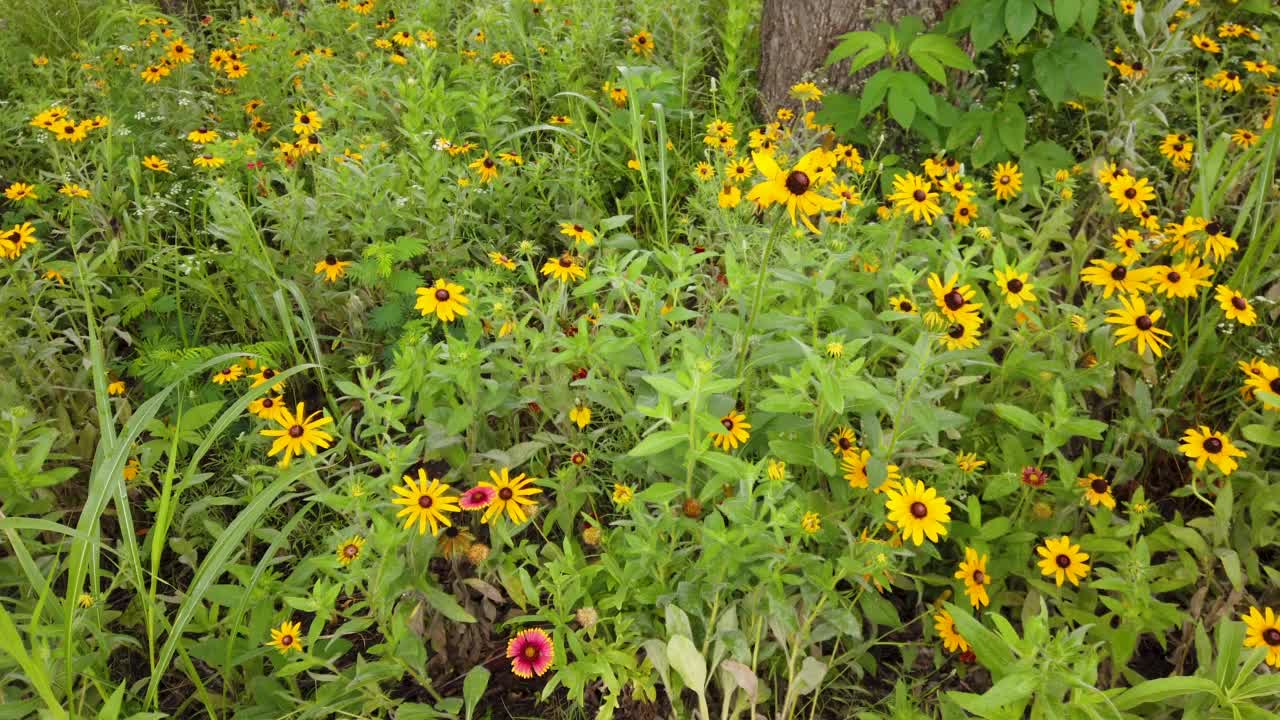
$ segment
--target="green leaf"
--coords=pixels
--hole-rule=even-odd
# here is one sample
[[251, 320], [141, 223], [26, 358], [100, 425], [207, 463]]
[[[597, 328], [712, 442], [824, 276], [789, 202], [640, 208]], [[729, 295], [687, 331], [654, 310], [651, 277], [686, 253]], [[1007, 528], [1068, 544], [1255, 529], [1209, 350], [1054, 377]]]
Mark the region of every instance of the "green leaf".
[[[993, 47], [1005, 33], [1005, 0], [992, 0], [978, 13], [970, 30], [970, 36], [976, 52], [981, 52]], [[1009, 0], [1013, 3], [1018, 0]]]
[[908, 51], [914, 57], [914, 53], [928, 54], [947, 67], [963, 70], [972, 70], [977, 69], [971, 58], [949, 37], [939, 34], [926, 34], [916, 37]]
[[689, 638], [683, 635], [675, 635], [668, 640], [666, 650], [668, 661], [680, 676], [686, 686], [691, 689], [699, 695], [704, 693], [706, 678], [706, 663], [704, 658]]
[[1037, 676], [1028, 672], [1020, 672], [1005, 677], [997, 682], [981, 696], [965, 693], [948, 693], [949, 697], [957, 701], [966, 711], [984, 718], [1003, 717], [1022, 717], [1020, 707], [1025, 704], [1039, 683]]
[[466, 720], [472, 720], [475, 707], [482, 698], [489, 682], [491, 674], [489, 670], [482, 665], [476, 665], [466, 675], [463, 686], [463, 694], [465, 706], [465, 714]]
[[1143, 682], [1126, 690], [1115, 697], [1113, 702], [1117, 709], [1124, 711], [1149, 703], [1164, 703], [1171, 698], [1191, 694], [1201, 693], [1214, 694], [1218, 691], [1217, 685], [1208, 679], [1197, 677], [1166, 677]]
[[447, 618], [456, 622], [473, 623], [477, 620], [463, 608], [452, 595], [430, 584], [424, 584], [420, 589], [423, 593], [428, 604], [438, 611]]
[[664, 395], [680, 401], [687, 399], [690, 390], [673, 378], [665, 375], [645, 375], [642, 379], [657, 390]]
[[1035, 416], [1022, 408], [1002, 403], [991, 405], [996, 414], [1020, 430], [1036, 433], [1042, 432], [1044, 428], [1042, 422]]
[[1252, 424], [1242, 427], [1242, 436], [1251, 443], [1261, 445], [1272, 447], [1280, 447], [1280, 433], [1277, 429], [1258, 424]]
[[878, 33], [867, 31], [858, 31], [841, 36], [841, 41], [829, 54], [824, 64], [828, 66], [849, 58], [853, 58], [850, 67], [850, 74], [854, 74], [884, 57], [887, 52], [887, 45], [882, 37]]
[[802, 663], [800, 671], [794, 678], [792, 689], [797, 695], [806, 695], [816, 690], [820, 685], [827, 672], [827, 665], [811, 656], [806, 656]]
[[952, 617], [958, 632], [972, 647], [979, 662], [998, 677], [1014, 665], [1014, 656], [1012, 651], [1004, 640], [983, 625], [966, 610], [949, 603], [945, 604]]
[[670, 449], [682, 443], [687, 443], [688, 439], [687, 433], [673, 430], [666, 430], [657, 432], [645, 437], [633, 448], [629, 451], [628, 455], [634, 457], [644, 457], [656, 454]]
[[1069, 28], [1079, 19], [1081, 12], [1081, 0], [1054, 0], [1054, 15], [1061, 30], [1065, 30]]
[[890, 88], [888, 96], [888, 109], [891, 118], [905, 129], [910, 129], [914, 120], [917, 109], [909, 94], [899, 86], [895, 85]]
[[880, 106], [896, 73], [891, 70], [885, 69], [878, 72], [868, 79], [863, 88], [859, 117], [864, 117]]
[[1025, 140], [1027, 120], [1022, 108], [1015, 103], [1009, 103], [1004, 108], [995, 118], [996, 128], [1002, 143], [1009, 151], [1016, 154], [1022, 152], [1025, 146]]
[[1011, 39], [1015, 42], [1022, 40], [1030, 31], [1034, 25], [1038, 12], [1033, 0], [1007, 0], [1004, 13], [1005, 27]]

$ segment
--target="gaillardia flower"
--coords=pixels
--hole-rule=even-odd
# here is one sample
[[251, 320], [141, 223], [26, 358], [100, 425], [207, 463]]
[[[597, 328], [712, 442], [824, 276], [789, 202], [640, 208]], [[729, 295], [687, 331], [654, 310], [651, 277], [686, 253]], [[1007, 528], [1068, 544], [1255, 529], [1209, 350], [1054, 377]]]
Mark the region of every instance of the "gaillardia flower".
[[304, 652], [300, 638], [301, 624], [285, 620], [278, 629], [270, 629], [272, 639], [264, 644], [270, 647], [274, 647], [283, 655], [287, 656], [290, 651]]
[[543, 630], [534, 628], [521, 631], [509, 641], [506, 652], [506, 657], [512, 660], [512, 672], [522, 678], [529, 679], [536, 675], [540, 677], [551, 667], [554, 659], [554, 645], [549, 635]]

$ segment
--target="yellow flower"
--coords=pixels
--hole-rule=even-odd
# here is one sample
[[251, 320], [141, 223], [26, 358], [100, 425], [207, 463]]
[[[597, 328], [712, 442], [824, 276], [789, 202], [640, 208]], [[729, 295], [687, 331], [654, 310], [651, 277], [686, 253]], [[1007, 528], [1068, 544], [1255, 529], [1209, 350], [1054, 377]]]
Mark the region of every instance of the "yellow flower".
[[431, 288], [418, 288], [416, 292], [418, 296], [415, 306], [424, 317], [434, 313], [440, 321], [447, 323], [453, 322], [459, 316], [464, 317], [470, 313], [466, 306], [471, 301], [465, 295], [465, 290], [462, 286], [449, 282], [443, 278], [439, 278]]
[[1006, 201], [1013, 199], [1021, 192], [1023, 175], [1016, 163], [1000, 163], [994, 172], [992, 182], [997, 198]]
[[795, 98], [803, 101], [816, 102], [821, 100], [823, 96], [823, 92], [813, 82], [801, 82], [790, 87], [790, 94]]
[[1241, 617], [1246, 626], [1246, 636], [1244, 642], [1245, 648], [1267, 648], [1266, 664], [1280, 668], [1280, 619], [1272, 608], [1261, 609], [1251, 606], [1248, 614]]
[[1255, 324], [1257, 320], [1256, 312], [1246, 298], [1241, 294], [1225, 285], [1218, 285], [1215, 290], [1215, 297], [1228, 319], [1236, 321], [1243, 325], [1250, 326]]
[[965, 586], [965, 591], [973, 607], [977, 608], [991, 604], [986, 586], [991, 583], [991, 578], [987, 573], [988, 554], [984, 554], [980, 556], [974, 548], [966, 548], [964, 561], [960, 565], [954, 577], [962, 580]]
[[1010, 307], [1015, 309], [1020, 307], [1025, 303], [1033, 303], [1037, 300], [1031, 291], [1035, 286], [1028, 281], [1028, 273], [1020, 273], [1014, 268], [1010, 266], [1002, 272], [998, 270], [994, 272], [998, 285], [1004, 293], [1006, 302]]
[[727, 452], [747, 442], [750, 436], [749, 430], [752, 426], [748, 423], [745, 415], [732, 410], [720, 420], [725, 432], [710, 432], [714, 446]]
[[1230, 439], [1226, 434], [1212, 430], [1207, 426], [1202, 425], [1197, 428], [1189, 428], [1185, 431], [1179, 450], [1188, 458], [1195, 461], [1196, 469], [1202, 469], [1211, 461], [1223, 475], [1229, 476], [1239, 467], [1235, 458], [1246, 458], [1246, 453], [1236, 448]]
[[641, 30], [628, 38], [633, 53], [647, 58], [653, 55], [655, 48], [654, 39], [651, 33], [646, 30]]
[[564, 283], [569, 283], [586, 277], [586, 270], [578, 264], [576, 258], [568, 254], [564, 254], [558, 259], [547, 261], [540, 270], [544, 276], [551, 276]]
[[1127, 174], [1118, 177], [1109, 185], [1108, 192], [1118, 209], [1122, 212], [1130, 212], [1136, 217], [1141, 217], [1146, 210], [1148, 202], [1153, 201], [1156, 197], [1154, 189], [1146, 178], [1137, 178]]
[[295, 111], [293, 130], [297, 136], [312, 135], [322, 129], [324, 124], [320, 115], [313, 110], [306, 110], [304, 111]]
[[111, 396], [121, 396], [125, 394], [127, 390], [127, 387], [125, 382], [121, 380], [116, 380], [108, 383], [108, 394]]
[[357, 559], [359, 558], [366, 540], [361, 536], [357, 534], [340, 543], [336, 550], [338, 564], [348, 566]]
[[391, 503], [405, 506], [396, 514], [397, 518], [406, 517], [404, 528], [409, 529], [417, 522], [419, 535], [424, 535], [429, 524], [433, 537], [438, 536], [440, 527], [450, 527], [452, 523], [447, 515], [459, 512], [458, 497], [446, 495], [451, 486], [436, 479], [429, 479], [424, 469], [418, 468], [416, 481], [411, 475], [402, 475], [403, 487], [393, 485], [392, 489], [399, 497], [393, 498]]
[[888, 514], [888, 520], [899, 527], [904, 540], [909, 540], [917, 545], [922, 545], [926, 536], [932, 542], [937, 542], [941, 536], [946, 536], [950, 512], [946, 499], [938, 495], [935, 489], [928, 487], [923, 483], [906, 478], [902, 481], [901, 489], [887, 489], [886, 507]]
[[1122, 294], [1119, 298], [1123, 308], [1109, 310], [1106, 322], [1118, 326], [1115, 334], [1117, 346], [1129, 341], [1136, 341], [1138, 354], [1142, 354], [1149, 345], [1155, 357], [1161, 357], [1164, 349], [1170, 344], [1160, 336], [1171, 337], [1172, 333], [1155, 326], [1162, 316], [1162, 311], [1157, 309], [1148, 312], [1145, 301], [1138, 295], [1126, 296]]
[[1116, 504], [1109, 482], [1103, 477], [1094, 473], [1078, 479], [1078, 485], [1085, 489], [1085, 497], [1091, 506], [1102, 505], [1114, 511]]
[[753, 153], [753, 161], [765, 179], [752, 187], [747, 198], [764, 210], [775, 204], [786, 205], [793, 226], [798, 212], [805, 226], [814, 233], [820, 232], [809, 218], [821, 212], [831, 212], [840, 208], [840, 201], [820, 195], [816, 190], [833, 176], [834, 155], [820, 147], [804, 155], [790, 171], [782, 170], [772, 156], [759, 152]]
[[819, 515], [815, 512], [805, 512], [801, 520], [801, 527], [804, 532], [811, 535], [815, 534], [821, 530], [821, 520]]
[[825, 349], [827, 356], [834, 359], [842, 357], [844, 353], [844, 345], [839, 342], [827, 342]]
[[772, 458], [768, 460], [767, 469], [767, 474], [770, 479], [774, 481], [780, 481], [786, 478], [786, 463], [777, 459]]
[[579, 429], [583, 429], [588, 426], [592, 418], [592, 411], [587, 405], [579, 404], [569, 411], [569, 419], [577, 425]]
[[347, 267], [351, 265], [352, 261], [339, 261], [334, 255], [330, 254], [320, 261], [315, 264], [314, 269], [315, 274], [324, 274], [326, 282], [333, 283], [345, 275]]
[[536, 505], [530, 496], [542, 493], [542, 489], [533, 486], [534, 478], [528, 478], [522, 473], [514, 478], [510, 477], [508, 468], [503, 467], [500, 474], [492, 470], [488, 471], [492, 482], [480, 482], [479, 486], [492, 490], [494, 494], [493, 499], [486, 509], [481, 521], [487, 525], [492, 519], [502, 516], [503, 509], [513, 523], [523, 523], [527, 518], [525, 507]]
[[89, 609], [96, 603], [92, 595], [88, 593], [81, 593], [78, 597], [78, 605], [84, 609]]
[[280, 428], [259, 431], [262, 436], [277, 438], [268, 453], [268, 458], [284, 451], [279, 466], [286, 469], [294, 456], [300, 456], [305, 452], [313, 456], [317, 454], [317, 449], [327, 449], [331, 444], [334, 438], [320, 428], [333, 422], [332, 418], [318, 411], [308, 415], [305, 410], [305, 403], [297, 403], [296, 413], [292, 413], [286, 408], [281, 408], [275, 420]]
[[740, 189], [736, 185], [728, 184], [724, 184], [716, 199], [720, 208], [731, 209], [736, 207], [741, 202], [742, 194]]
[[979, 470], [987, 464], [985, 460], [979, 459], [976, 453], [971, 452], [967, 453], [961, 452], [956, 455], [956, 462], [961, 471], [967, 474], [973, 473]]
[[961, 653], [968, 652], [971, 646], [958, 632], [955, 626], [953, 617], [947, 610], [941, 610], [933, 616], [935, 627], [946, 650]]
[[219, 385], [238, 380], [244, 375], [244, 370], [240, 364], [234, 364], [217, 372], [211, 378], [214, 383]]
[[613, 502], [620, 506], [625, 506], [631, 503], [634, 498], [634, 490], [629, 486], [621, 484], [615, 483], [612, 496]]
[[33, 200], [39, 200], [34, 186], [30, 184], [21, 182], [14, 182], [7, 187], [4, 192], [4, 196], [12, 201]]
[[296, 651], [300, 653], [303, 651], [302, 642], [300, 638], [301, 624], [284, 620], [279, 629], [270, 629], [272, 640], [264, 644], [276, 648], [283, 655], [287, 656], [290, 651]]
[[1090, 567], [1088, 563], [1089, 555], [1080, 551], [1080, 546], [1072, 544], [1069, 535], [1058, 538], [1048, 538], [1043, 546], [1037, 547], [1037, 552], [1042, 558], [1038, 563], [1043, 575], [1054, 577], [1059, 588], [1067, 579], [1076, 587], [1089, 572]]
[[143, 166], [152, 171], [166, 173], [170, 172], [168, 162], [154, 155], [150, 155], [145, 157], [142, 162]]
[[910, 213], [914, 221], [923, 221], [930, 225], [936, 217], [942, 214], [942, 209], [937, 202], [938, 194], [932, 190], [932, 184], [926, 179], [909, 172], [906, 176], [899, 175], [894, 177], [893, 182], [894, 192], [887, 197], [894, 202], [896, 208]]

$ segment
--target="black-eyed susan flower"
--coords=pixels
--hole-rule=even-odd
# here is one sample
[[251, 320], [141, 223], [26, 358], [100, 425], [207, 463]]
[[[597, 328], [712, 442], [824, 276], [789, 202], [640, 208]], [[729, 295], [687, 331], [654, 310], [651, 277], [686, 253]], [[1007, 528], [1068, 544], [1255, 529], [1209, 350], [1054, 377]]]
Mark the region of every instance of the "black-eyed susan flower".
[[[1280, 397], [1280, 369], [1260, 359], [1255, 359], [1247, 363], [1243, 361], [1239, 364], [1246, 373], [1246, 384], [1242, 391], [1246, 397], [1255, 397], [1256, 392], [1267, 392]], [[1280, 412], [1280, 405], [1265, 403], [1264, 408], [1269, 411]]]
[[490, 58], [490, 62], [494, 65], [500, 67], [508, 66], [514, 63], [517, 60], [512, 52], [503, 50], [493, 53]]
[[523, 523], [528, 517], [526, 509], [536, 504], [531, 496], [542, 493], [541, 489], [533, 485], [535, 478], [529, 478], [522, 472], [512, 479], [509, 469], [505, 467], [499, 472], [489, 470], [490, 482], [481, 482], [478, 486], [487, 487], [493, 491], [493, 498], [482, 517], [481, 522], [487, 524], [492, 520], [502, 516], [504, 511], [513, 523]]
[[358, 559], [362, 552], [362, 549], [366, 541], [361, 535], [356, 534], [339, 543], [336, 552], [338, 563], [343, 566], [348, 566]]
[[1232, 142], [1237, 146], [1246, 149], [1251, 147], [1259, 141], [1259, 136], [1255, 133], [1247, 129], [1242, 128], [1238, 128], [1231, 135]]
[[998, 287], [1002, 290], [1006, 302], [1010, 307], [1015, 309], [1020, 307], [1025, 303], [1034, 303], [1037, 299], [1032, 291], [1035, 286], [1028, 281], [1028, 274], [1018, 272], [1014, 267], [1007, 267], [1003, 272], [998, 270], [994, 272]]
[[127, 482], [132, 482], [138, 477], [141, 471], [141, 464], [138, 458], [134, 457], [129, 459], [122, 471], [122, 477]]
[[1225, 285], [1219, 284], [1215, 290], [1215, 298], [1228, 319], [1233, 320], [1247, 326], [1254, 325], [1257, 320], [1257, 314], [1249, 301], [1240, 293]]
[[424, 317], [433, 314], [441, 321], [447, 323], [453, 322], [457, 317], [464, 317], [470, 313], [466, 306], [471, 302], [465, 295], [465, 289], [461, 286], [450, 282], [440, 277], [431, 288], [419, 288], [415, 291], [418, 297], [415, 306]]
[[836, 359], [843, 357], [845, 349], [843, 343], [834, 341], [826, 343], [824, 352], [829, 358]]
[[962, 581], [965, 587], [965, 592], [974, 608], [978, 608], [989, 605], [990, 601], [987, 587], [993, 581], [987, 572], [988, 554], [980, 555], [974, 548], [968, 547], [965, 550], [965, 558], [953, 576]]
[[1266, 663], [1274, 667], [1280, 667], [1280, 618], [1272, 608], [1260, 608], [1251, 606], [1248, 614], [1241, 616], [1241, 620], [1246, 626], [1246, 634], [1243, 645], [1247, 648], [1267, 648]]
[[217, 132], [206, 127], [202, 127], [188, 133], [185, 139], [194, 144], [201, 145], [215, 142], [218, 138]]
[[496, 251], [489, 251], [488, 256], [492, 264], [508, 270], [514, 270], [516, 266], [515, 261], [506, 255]]
[[1206, 81], [1206, 85], [1210, 85], [1218, 89], [1228, 93], [1240, 93], [1243, 89], [1243, 80], [1241, 75], [1233, 70], [1223, 69], [1213, 75], [1210, 81]]
[[281, 409], [274, 420], [280, 428], [259, 431], [262, 436], [277, 438], [268, 453], [268, 458], [284, 452], [279, 466], [286, 469], [294, 456], [302, 456], [304, 452], [312, 456], [316, 455], [318, 449], [327, 449], [334, 439], [330, 434], [320, 429], [334, 421], [322, 411], [316, 411], [308, 415], [305, 410], [305, 403], [298, 403], [295, 412], [291, 412], [287, 407]]
[[770, 480], [777, 481], [782, 481], [786, 476], [786, 463], [775, 458], [770, 458], [767, 464], [766, 471]]
[[1217, 54], [1221, 52], [1221, 46], [1209, 36], [1202, 34], [1194, 34], [1191, 39], [1194, 46], [1203, 51], [1210, 54]]
[[1068, 580], [1076, 587], [1089, 572], [1089, 554], [1081, 552], [1080, 546], [1072, 543], [1069, 536], [1064, 535], [1058, 538], [1047, 538], [1044, 545], [1037, 547], [1036, 552], [1043, 558], [1038, 562], [1042, 575], [1053, 577], [1059, 587]]
[[398, 497], [392, 499], [392, 503], [405, 506], [395, 514], [397, 518], [405, 518], [404, 528], [409, 529], [417, 523], [419, 535], [425, 535], [429, 525], [433, 537], [438, 536], [441, 527], [448, 527], [452, 525], [449, 515], [454, 514], [460, 511], [457, 497], [445, 494], [451, 489], [450, 485], [443, 483], [438, 479], [429, 478], [425, 470], [419, 467], [416, 479], [408, 474], [402, 476], [404, 487], [394, 485], [392, 489]]
[[566, 253], [557, 259], [550, 259], [541, 267], [541, 273], [545, 276], [551, 276], [563, 283], [571, 283], [586, 277], [586, 270], [579, 264], [574, 256]]
[[979, 216], [979, 208], [971, 202], [962, 201], [958, 202], [952, 214], [952, 221], [959, 226], [968, 226]]
[[655, 47], [653, 35], [647, 30], [641, 30], [628, 38], [633, 53], [642, 57], [651, 57], [655, 50]]
[[541, 629], [534, 628], [520, 631], [507, 644], [506, 657], [512, 661], [512, 672], [519, 677], [529, 679], [535, 676], [540, 677], [546, 673], [554, 661], [554, 645], [550, 636]]
[[893, 180], [893, 192], [888, 197], [899, 211], [910, 213], [915, 222], [923, 221], [930, 225], [936, 217], [942, 214], [941, 206], [937, 203], [938, 193], [932, 190], [932, 183], [927, 179], [910, 172], [905, 175], [896, 175]]
[[889, 307], [892, 311], [908, 314], [918, 314], [918, 309], [911, 298], [905, 295], [899, 294], [889, 299]]
[[1078, 479], [1077, 484], [1084, 489], [1085, 498], [1091, 506], [1101, 505], [1114, 511], [1116, 504], [1110, 483], [1103, 477], [1095, 473], [1090, 473], [1084, 477]]
[[971, 302], [976, 293], [969, 285], [959, 285], [959, 276], [955, 272], [944, 281], [937, 273], [931, 273], [927, 281], [928, 286], [935, 300], [935, 304], [946, 318], [958, 322], [965, 322], [972, 321], [983, 304]]
[[953, 652], [963, 653], [968, 652], [971, 648], [970, 644], [961, 636], [955, 626], [954, 619], [948, 611], [940, 610], [933, 617], [935, 624], [935, 628], [946, 650]]
[[323, 120], [318, 113], [313, 110], [303, 110], [301, 111], [295, 111], [293, 130], [295, 134], [299, 136], [312, 135], [322, 129], [324, 124]]
[[271, 639], [265, 645], [276, 648], [281, 654], [287, 656], [290, 651], [296, 651], [300, 653], [303, 651], [302, 642], [300, 636], [301, 624], [285, 620], [278, 629], [270, 629]]
[[808, 511], [802, 516], [800, 524], [802, 530], [807, 534], [812, 535], [818, 533], [821, 529], [821, 519], [819, 514], [812, 511]]
[[1081, 271], [1081, 279], [1091, 285], [1103, 288], [1103, 298], [1110, 298], [1112, 294], [1118, 293], [1122, 295], [1145, 293], [1151, 290], [1150, 282], [1152, 274], [1149, 268], [1129, 268], [1101, 259], [1094, 259], [1090, 266]]
[[486, 151], [482, 156], [468, 165], [470, 169], [477, 173], [483, 183], [491, 183], [499, 177], [499, 167], [497, 162]]
[[569, 419], [577, 425], [579, 429], [584, 429], [590, 424], [592, 417], [592, 412], [589, 406], [579, 403], [574, 406], [569, 412]]
[[242, 366], [238, 364], [234, 364], [215, 372], [211, 379], [216, 384], [224, 384], [238, 380], [244, 376], [244, 370]]
[[91, 197], [91, 192], [87, 189], [75, 183], [65, 183], [60, 187], [58, 192], [66, 197], [80, 199], [86, 199]]
[[273, 391], [280, 392], [283, 384], [275, 380], [279, 374], [277, 371], [269, 367], [263, 366], [258, 372], [249, 376], [252, 381], [251, 388], [255, 388], [263, 385], [275, 382], [272, 388]]
[[1247, 60], [1243, 61], [1243, 66], [1247, 72], [1263, 75], [1268, 78], [1273, 74], [1277, 72], [1277, 66], [1264, 59], [1260, 58], [1256, 60]]
[[249, 70], [249, 66], [241, 60], [233, 59], [224, 64], [223, 70], [229, 79], [239, 79], [247, 76]]
[[[862, 448], [854, 448], [841, 455], [841, 470], [843, 478], [848, 482], [850, 488], [857, 489], [863, 489], [868, 488], [870, 483], [869, 466], [872, 455], [870, 451]], [[889, 464], [886, 469], [886, 476], [883, 482], [874, 489], [877, 494], [882, 493], [888, 490], [900, 488], [901, 473], [897, 465]]]
[[791, 96], [797, 99], [807, 102], [817, 102], [822, 100], [823, 93], [817, 85], [811, 82], [802, 82], [791, 86], [790, 91]]
[[975, 313], [968, 316], [964, 316], [953, 322], [936, 339], [949, 350], [963, 350], [977, 347], [981, 338], [981, 318]]
[[893, 523], [899, 528], [904, 541], [910, 541], [917, 545], [921, 545], [926, 537], [932, 542], [937, 542], [941, 536], [947, 536], [947, 523], [949, 523], [950, 509], [945, 498], [941, 497], [934, 488], [927, 487], [924, 483], [905, 478], [901, 484], [901, 489], [893, 488], [886, 491], [886, 506], [889, 522]]
[[596, 242], [594, 233], [584, 225], [578, 223], [562, 222], [560, 225], [560, 234], [573, 239], [575, 246], [580, 243], [590, 247]]
[[856, 449], [856, 438], [855, 434], [851, 428], [847, 426], [837, 428], [830, 436], [830, 441], [833, 446], [833, 453], [839, 457]]
[[1185, 431], [1179, 450], [1189, 459], [1194, 460], [1197, 470], [1202, 469], [1211, 461], [1223, 475], [1230, 475], [1239, 467], [1236, 458], [1246, 458], [1246, 453], [1234, 446], [1230, 438], [1224, 433], [1212, 430], [1208, 426], [1202, 425], [1197, 428], [1189, 428]]
[[323, 274], [326, 282], [333, 283], [345, 275], [347, 267], [351, 265], [351, 261], [340, 261], [334, 255], [330, 254], [315, 264], [314, 269], [315, 274], [319, 275]]
[[171, 71], [168, 65], [164, 62], [147, 66], [141, 71], [140, 75], [146, 84], [158, 84], [160, 80], [169, 75]]
[[167, 57], [175, 63], [182, 64], [190, 63], [194, 58], [194, 52], [190, 45], [186, 44], [182, 39], [177, 39], [170, 43], [168, 50]]
[[1159, 148], [1162, 155], [1173, 161], [1188, 162], [1193, 158], [1195, 144], [1194, 139], [1185, 134], [1170, 134], [1165, 136]]
[[1197, 296], [1201, 287], [1207, 287], [1212, 284], [1206, 279], [1211, 277], [1214, 271], [1212, 267], [1202, 265], [1199, 258], [1191, 258], [1170, 266], [1160, 266], [1153, 268], [1152, 281], [1156, 292], [1162, 293], [1171, 298], [1191, 298]]
[[956, 465], [966, 474], [971, 474], [978, 471], [986, 465], [986, 461], [981, 459], [973, 452], [961, 452], [956, 455]]
[[724, 428], [723, 432], [714, 432], [710, 433], [714, 446], [727, 452], [734, 449], [747, 442], [750, 436], [749, 430], [752, 426], [744, 414], [732, 410], [720, 419], [720, 424]]
[[143, 158], [142, 164], [144, 167], [155, 172], [166, 173], [170, 172], [168, 162], [154, 155], [150, 155]]
[[818, 190], [830, 176], [830, 168], [833, 164], [832, 154], [820, 147], [807, 153], [789, 170], [782, 170], [771, 155], [756, 151], [753, 155], [754, 164], [765, 179], [753, 186], [747, 197], [763, 210], [776, 204], [786, 206], [793, 226], [796, 224], [797, 216], [811, 232], [819, 232], [810, 218], [822, 212], [832, 212], [840, 208], [840, 201], [820, 194]]
[[13, 182], [6, 187], [4, 191], [4, 196], [12, 201], [39, 200], [34, 184], [19, 182]]
[[630, 486], [623, 484], [615, 483], [613, 488], [612, 499], [614, 503], [620, 506], [625, 506], [631, 503], [634, 499], [634, 490]]
[[283, 398], [279, 396], [264, 395], [251, 401], [248, 407], [249, 412], [262, 419], [269, 421], [276, 421], [280, 415], [280, 411], [288, 408]]
[[1143, 250], [1141, 233], [1129, 228], [1120, 228], [1112, 235], [1113, 247], [1123, 255], [1123, 264], [1128, 267], [1141, 259]]
[[550, 124], [560, 126], [567, 126], [572, 125], [573, 121], [571, 117], [566, 115], [551, 115], [548, 120]]
[[732, 184], [724, 184], [717, 196], [717, 203], [719, 207], [726, 209], [731, 209], [735, 208], [740, 204], [742, 197], [741, 189]]
[[1162, 311], [1158, 309], [1148, 311], [1145, 300], [1137, 295], [1129, 296], [1122, 295], [1118, 297], [1123, 307], [1109, 310], [1106, 322], [1117, 326], [1115, 333], [1116, 345], [1135, 340], [1137, 347], [1137, 353], [1142, 354], [1149, 345], [1154, 356], [1161, 357], [1165, 348], [1169, 347], [1169, 343], [1160, 336], [1171, 337], [1172, 333], [1156, 326], [1162, 315]]
[[469, 530], [455, 526], [450, 526], [443, 531], [437, 539], [437, 544], [442, 557], [451, 560], [458, 558], [467, 552], [475, 541], [474, 535]]
[[1141, 217], [1143, 212], [1147, 211], [1148, 203], [1154, 200], [1156, 196], [1155, 191], [1146, 178], [1136, 178], [1131, 175], [1125, 175], [1116, 178], [1109, 186], [1108, 193], [1120, 212], [1128, 212], [1137, 217]]
[[1214, 220], [1209, 220], [1198, 226], [1206, 234], [1203, 256], [1207, 257], [1211, 255], [1215, 262], [1221, 263], [1232, 253], [1238, 249], [1238, 242], [1228, 234], [1227, 229], [1222, 223]]
[[193, 160], [193, 165], [200, 168], [207, 169], [216, 169], [220, 167], [225, 163], [225, 159], [211, 154], [205, 154], [197, 155]]
[[1021, 192], [1023, 175], [1017, 163], [1007, 162], [998, 165], [992, 176], [992, 185], [998, 200], [1007, 201], [1013, 199]]

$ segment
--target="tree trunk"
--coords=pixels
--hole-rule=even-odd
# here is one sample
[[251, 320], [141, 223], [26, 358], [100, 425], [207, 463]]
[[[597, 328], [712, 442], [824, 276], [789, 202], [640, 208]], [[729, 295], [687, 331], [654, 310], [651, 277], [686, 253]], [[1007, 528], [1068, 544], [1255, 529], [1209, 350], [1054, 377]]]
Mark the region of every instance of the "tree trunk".
[[850, 86], [847, 60], [829, 68], [822, 67], [826, 57], [838, 43], [839, 36], [852, 31], [871, 29], [875, 23], [882, 21], [896, 23], [902, 16], [915, 15], [921, 17], [927, 27], [938, 21], [955, 0], [764, 0], [761, 33], [760, 97], [765, 113], [788, 103], [787, 91], [793, 84], [809, 79], [818, 81], [826, 88], [843, 89]]

